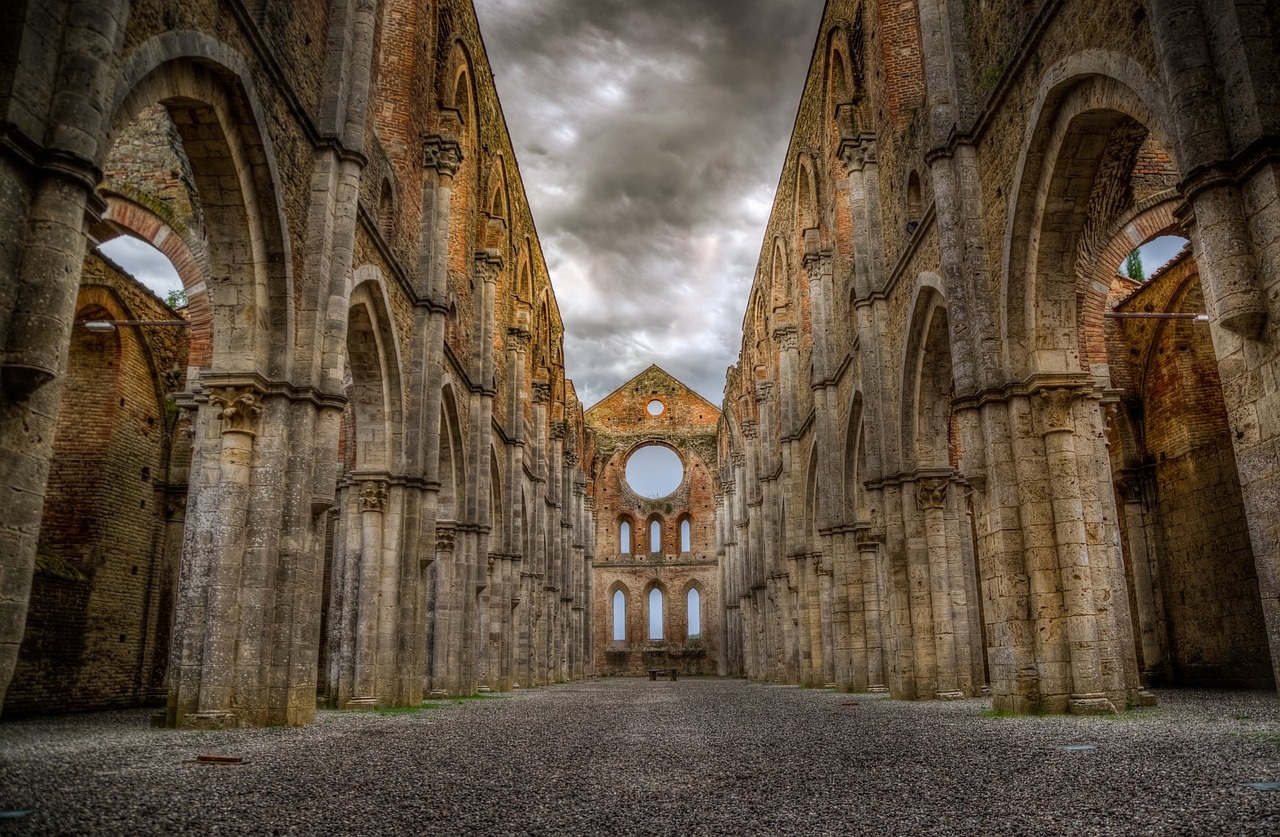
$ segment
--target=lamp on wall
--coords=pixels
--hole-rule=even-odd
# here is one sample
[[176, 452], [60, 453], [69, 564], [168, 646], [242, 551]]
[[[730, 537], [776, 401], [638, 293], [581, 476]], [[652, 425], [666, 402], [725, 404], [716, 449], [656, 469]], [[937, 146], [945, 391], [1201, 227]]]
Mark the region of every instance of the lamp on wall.
[[185, 320], [88, 320], [81, 324], [88, 330], [95, 333], [108, 333], [114, 331], [119, 326], [160, 326], [183, 327], [189, 326], [189, 322]]

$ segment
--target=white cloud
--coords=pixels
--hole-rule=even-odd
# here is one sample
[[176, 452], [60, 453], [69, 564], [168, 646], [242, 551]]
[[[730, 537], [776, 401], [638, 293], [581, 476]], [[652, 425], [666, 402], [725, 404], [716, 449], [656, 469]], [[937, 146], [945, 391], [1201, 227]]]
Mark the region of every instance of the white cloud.
[[647, 0], [547, 0], [534, 4], [504, 0], [474, 0], [566, 328], [566, 364], [582, 400], [590, 405], [654, 362], [717, 404], [721, 399], [725, 368], [736, 362], [743, 311], [823, 7], [822, 0]]

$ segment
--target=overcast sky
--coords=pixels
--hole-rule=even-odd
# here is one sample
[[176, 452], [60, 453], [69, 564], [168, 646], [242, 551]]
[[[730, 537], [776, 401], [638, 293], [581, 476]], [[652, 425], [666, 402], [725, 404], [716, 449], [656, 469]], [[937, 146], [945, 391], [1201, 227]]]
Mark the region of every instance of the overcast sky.
[[565, 363], [585, 406], [590, 406], [654, 362], [719, 406], [727, 367], [737, 361], [743, 311], [821, 17], [824, 0], [474, 0], [500, 97], [566, 329]]

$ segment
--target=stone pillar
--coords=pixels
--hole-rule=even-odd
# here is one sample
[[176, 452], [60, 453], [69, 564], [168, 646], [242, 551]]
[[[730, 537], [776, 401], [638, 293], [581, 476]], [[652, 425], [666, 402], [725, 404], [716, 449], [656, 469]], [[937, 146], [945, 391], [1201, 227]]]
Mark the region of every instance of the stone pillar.
[[949, 484], [948, 477], [924, 478], [917, 482], [917, 499], [924, 516], [925, 537], [931, 585], [932, 628], [937, 664], [936, 696], [943, 699], [964, 697], [957, 656], [957, 645], [965, 639], [956, 637], [958, 623], [952, 611], [952, 599], [963, 594], [963, 590], [955, 588], [949, 569], [951, 558], [947, 537], [945, 513]]
[[1222, 103], [1222, 73], [1215, 64], [1207, 34], [1210, 30], [1198, 0], [1152, 0], [1151, 19], [1154, 39], [1174, 117], [1176, 159], [1182, 172], [1191, 174], [1179, 184], [1179, 190], [1194, 213], [1194, 224], [1190, 225], [1209, 313], [1214, 323], [1247, 339], [1260, 340], [1268, 315], [1267, 302], [1263, 293], [1255, 251], [1243, 200], [1232, 169], [1233, 148]]
[[888, 692], [886, 673], [886, 653], [884, 623], [886, 609], [884, 595], [886, 582], [880, 559], [881, 551], [880, 544], [872, 538], [870, 527], [860, 526], [853, 529], [861, 567], [862, 588], [860, 592], [864, 607], [866, 646], [866, 689], [870, 692]]
[[1085, 394], [1076, 388], [1045, 388], [1036, 395], [1037, 416], [1047, 461], [1054, 538], [1057, 554], [1070, 660], [1071, 691], [1068, 700], [1070, 711], [1077, 714], [1092, 714], [1116, 711], [1104, 693], [1099, 658], [1097, 613], [1088, 558], [1088, 544], [1081, 499], [1080, 477], [1076, 461], [1073, 404]]
[[[50, 461], [85, 248], [86, 211], [96, 215], [102, 205], [95, 188], [102, 178], [98, 163], [107, 150], [100, 146], [111, 115], [105, 112], [117, 86], [117, 62], [130, 5], [124, 0], [75, 0], [64, 13], [65, 24], [53, 31], [16, 33], [9, 43], [29, 45], [20, 61], [11, 53], [11, 81], [21, 84], [35, 74], [45, 75], [47, 98], [29, 87], [27, 107], [48, 117], [28, 116], [28, 131], [9, 129], [0, 145], [0, 191], [5, 197], [4, 219], [0, 219], [0, 489], [9, 500], [0, 539], [0, 697], [0, 707], [16, 665], [24, 631]], [[8, 16], [8, 24], [22, 26], [22, 18], [44, 19], [49, 13], [30, 11]], [[39, 136], [40, 147], [20, 151], [14, 138]]]
[[356, 707], [377, 705], [381, 696], [377, 662], [381, 629], [379, 622], [382, 587], [383, 519], [388, 497], [387, 482], [380, 480], [362, 481], [357, 503], [360, 511], [360, 548], [358, 560], [357, 615], [355, 627], [355, 668], [353, 697], [346, 705]]
[[1131, 569], [1138, 631], [1143, 663], [1142, 674], [1148, 684], [1158, 684], [1166, 675], [1166, 654], [1167, 640], [1159, 597], [1158, 575], [1154, 552], [1150, 545], [1150, 523], [1147, 518], [1142, 474], [1123, 473], [1114, 485], [1122, 502], [1121, 513], [1124, 519], [1125, 551]]
[[209, 393], [208, 400], [214, 411], [201, 410], [206, 429], [212, 421], [219, 422], [215, 462], [202, 463], [199, 514], [208, 518], [191, 527], [184, 544], [181, 597], [176, 621], [173, 689], [168, 700], [170, 726], [236, 726], [239, 722], [233, 700], [236, 677], [236, 642], [254, 446], [262, 411], [261, 392], [252, 388], [227, 386]]

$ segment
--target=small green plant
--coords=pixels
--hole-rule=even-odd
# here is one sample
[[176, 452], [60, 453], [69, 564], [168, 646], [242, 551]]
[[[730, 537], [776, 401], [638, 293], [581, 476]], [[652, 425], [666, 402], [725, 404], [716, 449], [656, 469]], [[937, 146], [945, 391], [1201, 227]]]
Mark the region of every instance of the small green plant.
[[166, 302], [170, 308], [177, 309], [185, 307], [188, 303], [188, 297], [185, 289], [176, 289], [168, 292], [166, 298]]

